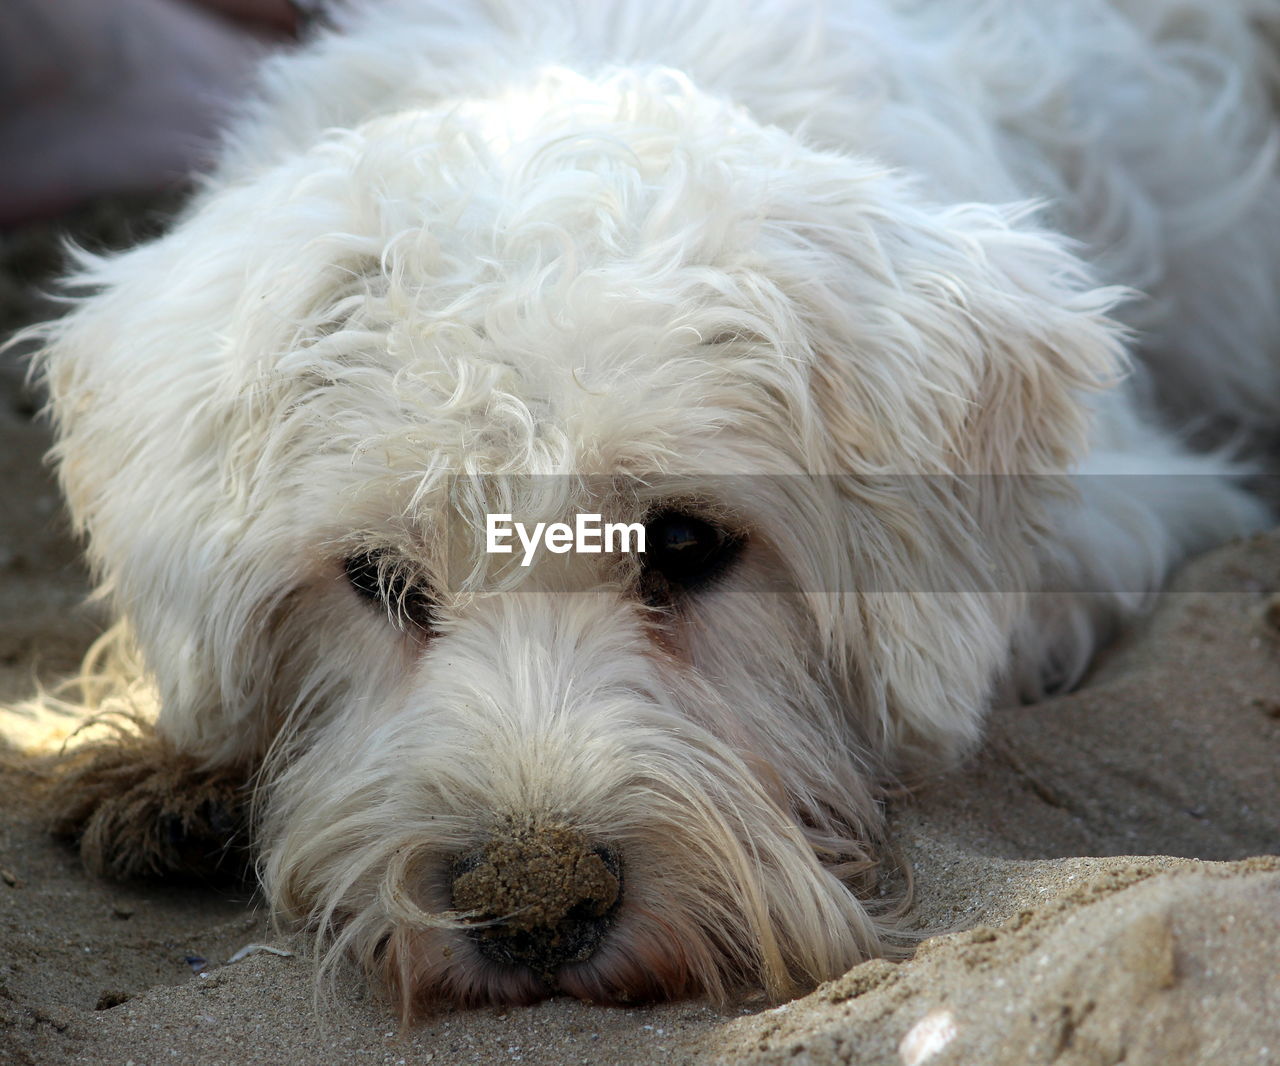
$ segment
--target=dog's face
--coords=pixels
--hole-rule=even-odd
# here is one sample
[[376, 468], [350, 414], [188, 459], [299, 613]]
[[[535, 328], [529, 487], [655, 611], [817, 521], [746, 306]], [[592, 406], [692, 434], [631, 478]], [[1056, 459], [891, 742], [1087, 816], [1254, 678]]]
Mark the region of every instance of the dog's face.
[[[168, 237], [116, 260], [86, 262], [86, 280], [101, 290], [58, 326], [44, 361], [59, 423], [61, 474], [97, 566], [154, 670], [163, 703], [161, 728], [178, 746], [216, 761], [265, 762], [261, 846], [270, 901], [388, 979], [404, 1004], [528, 1000], [558, 989], [593, 1000], [628, 1000], [762, 984], [777, 995], [836, 974], [882, 946], [877, 923], [851, 888], [868, 874], [879, 826], [878, 783], [971, 741], [1033, 562], [1043, 488], [1010, 475], [1062, 469], [1084, 446], [1080, 391], [1111, 371], [1118, 356], [1105, 293], [1090, 293], [1063, 248], [995, 208], [933, 208], [900, 178], [864, 163], [809, 149], [663, 74], [590, 82], [553, 71], [526, 95], [382, 118], [208, 193]], [[531, 562], [485, 552], [484, 517], [497, 512], [530, 525], [590, 513], [647, 528], [646, 554], [539, 553]]]

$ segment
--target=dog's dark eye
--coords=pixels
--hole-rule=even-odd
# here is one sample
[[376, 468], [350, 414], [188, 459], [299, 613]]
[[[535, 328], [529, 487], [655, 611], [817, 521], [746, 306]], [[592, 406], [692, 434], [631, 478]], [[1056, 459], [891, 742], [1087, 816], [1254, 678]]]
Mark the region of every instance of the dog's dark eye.
[[673, 585], [688, 590], [704, 584], [718, 576], [730, 565], [741, 550], [743, 540], [702, 519], [679, 512], [663, 512], [646, 522], [646, 551], [641, 557], [642, 568], [650, 574], [660, 575]]
[[432, 628], [435, 604], [431, 596], [387, 563], [382, 552], [371, 551], [357, 554], [346, 558], [343, 565], [348, 582], [359, 595], [386, 608], [393, 617], [424, 630]]

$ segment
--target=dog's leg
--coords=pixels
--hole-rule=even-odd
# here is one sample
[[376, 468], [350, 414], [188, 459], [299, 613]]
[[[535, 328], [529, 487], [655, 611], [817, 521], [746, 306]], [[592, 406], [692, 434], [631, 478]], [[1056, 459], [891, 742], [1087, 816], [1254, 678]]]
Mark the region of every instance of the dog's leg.
[[89, 715], [85, 726], [107, 727], [109, 735], [73, 747], [51, 760], [52, 831], [77, 844], [87, 869], [98, 875], [118, 879], [173, 875], [220, 879], [241, 876], [249, 861], [250, 766], [211, 765], [183, 752], [154, 727], [153, 696], [124, 625], [116, 625], [89, 650], [80, 676], [64, 686], [80, 713]]
[[207, 769], [177, 751], [147, 724], [137, 722], [111, 739], [89, 743], [61, 757], [55, 767], [53, 825], [54, 834], [77, 842], [84, 864], [93, 873], [115, 879], [178, 875], [205, 878], [239, 877], [244, 871], [248, 854], [248, 796], [244, 774], [227, 768]]
[[1249, 469], [1220, 456], [1189, 453], [1172, 437], [1141, 419], [1121, 396], [1107, 402], [1100, 425], [1100, 445], [1074, 479], [1075, 499], [1062, 502], [1050, 519], [1048, 554], [1042, 569], [1042, 588], [1033, 592], [1027, 613], [1015, 636], [1012, 681], [1018, 697], [1029, 700], [1071, 687], [1081, 679], [1095, 651], [1125, 622], [1146, 608], [1177, 565], [1190, 556], [1238, 536], [1268, 527], [1274, 519], [1267, 506], [1241, 484]]

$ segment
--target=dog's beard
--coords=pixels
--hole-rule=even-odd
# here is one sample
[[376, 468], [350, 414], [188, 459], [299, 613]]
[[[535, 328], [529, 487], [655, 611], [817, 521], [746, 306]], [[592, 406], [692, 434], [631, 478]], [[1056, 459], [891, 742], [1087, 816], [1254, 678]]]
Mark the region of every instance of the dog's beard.
[[[749, 984], [781, 996], [838, 973], [884, 947], [876, 921], [852, 890], [870, 871], [869, 843], [879, 835], [880, 813], [871, 782], [842, 748], [851, 740], [801, 707], [749, 706], [727, 696], [654, 643], [636, 606], [604, 592], [580, 594], [509, 593], [478, 602], [464, 625], [436, 638], [409, 680], [378, 699], [356, 700], [294, 741], [305, 748], [268, 788], [264, 868], [269, 899], [284, 913], [305, 919], [326, 943], [329, 968], [348, 955], [381, 977], [406, 1015], [431, 999], [467, 1004], [526, 1001], [561, 991], [594, 1001], [621, 1002], [702, 993], [720, 997]], [[608, 890], [591, 913], [574, 916], [576, 898], [551, 900], [543, 929], [519, 912], [546, 902], [510, 881], [532, 877], [528, 869], [499, 869], [489, 896], [459, 893], [459, 871], [489, 860], [497, 843], [572, 866], [575, 847]]]

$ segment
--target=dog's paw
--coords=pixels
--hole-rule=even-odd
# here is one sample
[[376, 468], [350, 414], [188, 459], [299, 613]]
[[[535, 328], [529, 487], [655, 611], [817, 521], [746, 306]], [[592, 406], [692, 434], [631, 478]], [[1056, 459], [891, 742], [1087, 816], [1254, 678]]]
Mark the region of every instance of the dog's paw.
[[84, 745], [59, 758], [53, 785], [53, 833], [77, 843], [85, 866], [96, 875], [118, 880], [171, 876], [226, 880], [243, 876], [248, 866], [248, 796], [244, 772], [222, 768], [210, 770], [174, 750], [148, 725], [135, 723], [135, 727], [106, 740]]

